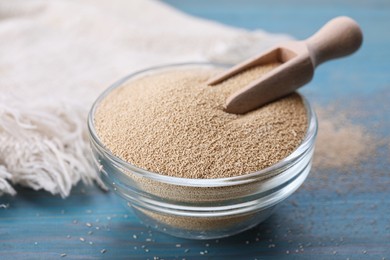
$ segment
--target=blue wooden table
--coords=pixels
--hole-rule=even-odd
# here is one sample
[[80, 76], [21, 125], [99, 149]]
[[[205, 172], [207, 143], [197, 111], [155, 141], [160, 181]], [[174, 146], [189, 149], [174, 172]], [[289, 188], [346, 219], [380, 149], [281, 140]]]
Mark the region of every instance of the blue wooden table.
[[[0, 196], [0, 203], [9, 205], [8, 209], [0, 208], [0, 259], [54, 259], [63, 257], [73, 259], [92, 259], [96, 258], [117, 259], [266, 259], [390, 259], [390, 164], [389, 147], [382, 147], [375, 157], [343, 178], [335, 171], [324, 170], [309, 177], [303, 187], [280, 206], [274, 215], [262, 224], [244, 233], [225, 239], [206, 241], [193, 241], [171, 237], [145, 228], [131, 212], [126, 212], [113, 193], [105, 193], [96, 188], [78, 186], [66, 200], [45, 193], [19, 188], [17, 197]], [[367, 127], [376, 124], [375, 134], [382, 138], [388, 137], [390, 132], [390, 62], [390, 1], [379, 1], [343, 0], [298, 1], [276, 0], [266, 2], [253, 0], [229, 1], [218, 0], [204, 1], [165, 0], [186, 12], [232, 25], [251, 29], [263, 28], [271, 32], [287, 32], [298, 38], [306, 38], [328, 20], [339, 15], [348, 15], [356, 19], [361, 25], [365, 34], [364, 46], [358, 54], [348, 59], [321, 66], [314, 81], [303, 91], [314, 103], [325, 105], [336, 101], [347, 107], [353, 103], [363, 105], [370, 116], [354, 119]]]

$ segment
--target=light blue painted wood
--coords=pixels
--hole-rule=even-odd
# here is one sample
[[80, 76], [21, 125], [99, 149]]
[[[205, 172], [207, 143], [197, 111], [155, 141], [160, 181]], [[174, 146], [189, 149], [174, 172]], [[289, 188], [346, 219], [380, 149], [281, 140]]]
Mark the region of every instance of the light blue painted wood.
[[[328, 170], [315, 173], [307, 181], [301, 189], [279, 207], [275, 214], [266, 222], [251, 230], [227, 239], [204, 241], [194, 241], [175, 238], [149, 230], [140, 224], [133, 214], [126, 211], [112, 193], [105, 193], [96, 188], [78, 186], [66, 200], [43, 193], [20, 188], [18, 197], [0, 197], [0, 203], [10, 204], [8, 209], [0, 209], [0, 259], [52, 259], [61, 258], [61, 254], [66, 254], [65, 259], [152, 259], [156, 257], [167, 259], [318, 259], [390, 259], [390, 203], [389, 148], [380, 147], [375, 158], [363, 164], [360, 169], [340, 177], [342, 173]], [[322, 104], [337, 102], [342, 107], [365, 106], [369, 116], [362, 115], [353, 119], [368, 127], [378, 124], [371, 130], [380, 137], [388, 137], [390, 132], [389, 85], [390, 34], [388, 30], [390, 23], [390, 1], [354, 1], [350, 0], [336, 1], [295, 1], [277, 0], [265, 2], [252, 0], [232, 1], [213, 0], [193, 1], [165, 0], [186, 12], [232, 25], [253, 29], [263, 28], [271, 32], [289, 32], [297, 38], [306, 38], [329, 19], [338, 15], [350, 15], [362, 25], [365, 35], [364, 47], [358, 54], [348, 59], [333, 62], [320, 67], [314, 81], [302, 91], [315, 103]]]

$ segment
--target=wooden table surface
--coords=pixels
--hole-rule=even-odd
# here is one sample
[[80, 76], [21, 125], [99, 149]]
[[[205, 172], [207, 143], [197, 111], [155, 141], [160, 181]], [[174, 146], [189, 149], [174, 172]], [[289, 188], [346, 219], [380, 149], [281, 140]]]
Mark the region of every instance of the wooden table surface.
[[[20, 188], [16, 197], [0, 196], [0, 204], [10, 205], [5, 209], [0, 207], [0, 259], [86, 259], [104, 258], [111, 259], [286, 259], [390, 259], [390, 164], [389, 147], [381, 147], [374, 157], [357, 168], [350, 169], [347, 175], [340, 177], [343, 173], [336, 170], [324, 170], [311, 175], [300, 190], [282, 204], [271, 218], [253, 229], [230, 238], [206, 241], [194, 241], [171, 237], [145, 228], [132, 213], [125, 210], [113, 193], [105, 193], [96, 188], [77, 186], [67, 200], [41, 192]], [[356, 19], [361, 25], [365, 35], [364, 45], [360, 52], [351, 58], [326, 64], [320, 67], [315, 78], [303, 92], [315, 104], [326, 105], [336, 101], [346, 107], [356, 104], [369, 115], [352, 119], [376, 133], [381, 138], [389, 137], [390, 130], [390, 63], [390, 1], [377, 1], [345, 0], [293, 1], [282, 0], [264, 1], [247, 0], [237, 1], [210, 0], [196, 1], [165, 0], [186, 12], [232, 25], [251, 29], [263, 28], [271, 32], [287, 32], [298, 38], [306, 38], [328, 20], [339, 15], [348, 15]]]

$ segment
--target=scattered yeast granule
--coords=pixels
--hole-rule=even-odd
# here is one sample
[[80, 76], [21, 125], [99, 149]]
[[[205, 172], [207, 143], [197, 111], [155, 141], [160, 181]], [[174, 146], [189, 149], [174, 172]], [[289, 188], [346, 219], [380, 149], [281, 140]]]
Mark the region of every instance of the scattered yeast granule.
[[108, 94], [96, 110], [95, 125], [97, 133], [102, 142], [113, 154], [138, 167], [164, 175], [188, 178], [221, 178], [242, 175], [269, 167], [292, 153], [302, 141], [307, 129], [307, 112], [301, 97], [295, 93], [246, 114], [240, 115], [226, 113], [223, 109], [224, 102], [229, 95], [280, 64], [274, 64], [256, 67], [233, 77], [215, 86], [207, 86], [206, 81], [220, 70], [213, 68], [192, 68], [167, 70], [133, 79]]

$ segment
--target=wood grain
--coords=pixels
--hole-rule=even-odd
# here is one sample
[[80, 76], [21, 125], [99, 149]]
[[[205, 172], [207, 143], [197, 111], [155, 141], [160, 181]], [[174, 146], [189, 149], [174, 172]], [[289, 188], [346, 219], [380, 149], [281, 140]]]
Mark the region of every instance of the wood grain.
[[225, 110], [227, 112], [237, 114], [244, 114], [287, 95], [311, 81], [313, 77], [315, 68], [320, 64], [326, 61], [346, 56], [351, 54], [359, 49], [361, 45], [363, 36], [359, 25], [352, 18], [340, 16], [329, 21], [317, 32], [312, 36], [306, 40], [300, 41], [292, 41], [279, 44], [263, 53], [250, 58], [215, 76], [208, 81], [208, 85], [212, 86], [219, 83], [252, 67], [265, 65], [270, 63], [279, 62], [279, 66], [258, 78], [234, 93], [226, 99]]

